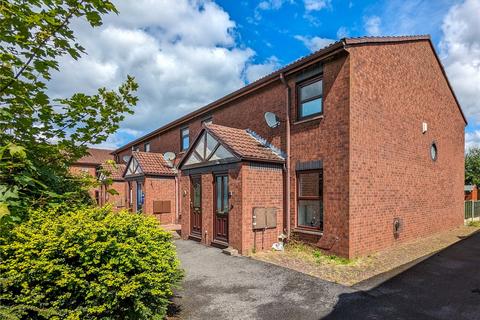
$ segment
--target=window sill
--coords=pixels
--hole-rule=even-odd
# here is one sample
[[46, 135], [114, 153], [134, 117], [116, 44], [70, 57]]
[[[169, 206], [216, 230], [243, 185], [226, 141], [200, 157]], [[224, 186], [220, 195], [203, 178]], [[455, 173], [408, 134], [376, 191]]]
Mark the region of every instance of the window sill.
[[319, 230], [313, 230], [298, 228], [294, 228], [292, 231], [295, 233], [301, 233], [306, 234], [319, 236], [323, 236], [323, 232]]
[[300, 120], [293, 122], [293, 125], [301, 124], [320, 120], [324, 118], [324, 116], [323, 114], [321, 115], [310, 118]]

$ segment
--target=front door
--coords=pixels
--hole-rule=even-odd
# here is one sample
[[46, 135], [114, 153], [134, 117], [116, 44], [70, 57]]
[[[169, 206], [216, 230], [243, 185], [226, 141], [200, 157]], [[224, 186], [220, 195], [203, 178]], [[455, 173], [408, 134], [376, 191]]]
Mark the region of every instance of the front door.
[[214, 232], [214, 239], [221, 242], [228, 243], [228, 225], [229, 203], [228, 179], [228, 175], [215, 175], [215, 187], [214, 191], [215, 207]]
[[192, 176], [191, 179], [191, 234], [197, 236], [202, 236], [202, 211], [201, 207], [202, 203], [201, 198], [201, 176]]
[[137, 189], [136, 200], [136, 212], [142, 212], [143, 205], [144, 199], [144, 195], [142, 189], [142, 183], [138, 181], [136, 183]]

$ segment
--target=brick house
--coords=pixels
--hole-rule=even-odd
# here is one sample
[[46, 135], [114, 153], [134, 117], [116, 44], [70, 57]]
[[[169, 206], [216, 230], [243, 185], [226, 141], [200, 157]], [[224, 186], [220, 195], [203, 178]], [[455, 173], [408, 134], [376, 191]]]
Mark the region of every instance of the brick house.
[[[127, 199], [126, 197], [127, 189], [123, 175], [126, 168], [126, 164], [117, 164], [113, 165], [109, 163], [105, 163], [101, 165], [100, 164], [97, 175], [101, 183], [99, 189], [99, 200], [98, 204], [103, 206], [108, 203], [118, 210], [127, 208]], [[106, 178], [111, 179], [111, 186], [103, 183]], [[114, 189], [118, 194], [110, 194], [107, 189]]]
[[178, 181], [173, 163], [169, 164], [160, 153], [155, 153], [134, 151], [128, 161], [123, 176], [126, 182], [126, 198], [127, 206], [133, 212], [140, 212], [153, 215], [159, 220], [161, 224], [174, 224], [178, 221], [177, 200], [177, 187]]
[[[164, 163], [150, 174], [126, 171], [125, 177], [134, 211], [136, 194], [144, 193], [143, 211], [151, 214], [156, 201], [170, 201], [176, 212], [172, 222], [181, 223], [181, 237], [190, 237], [211, 245], [231, 246], [244, 255], [254, 250], [269, 249], [281, 234], [310, 242], [329, 252], [351, 258], [380, 250], [399, 243], [453, 228], [463, 223], [464, 133], [466, 121], [428, 35], [398, 37], [371, 37], [343, 39], [289, 65], [121, 147], [114, 152], [117, 163], [128, 158], [127, 168], [137, 159], [142, 169], [140, 155], [147, 154], [157, 158], [158, 166], [165, 152], [177, 155], [172, 167]], [[150, 176], [160, 181], [148, 190]], [[270, 126], [263, 118], [269, 111]]]
[[464, 200], [467, 201], [478, 201], [478, 189], [476, 185], [465, 185], [464, 188]]
[[[94, 148], [88, 148], [88, 154], [77, 161], [71, 165], [69, 169], [71, 173], [76, 175], [87, 174], [93, 177], [98, 177], [98, 168], [108, 160], [115, 160], [111, 150]], [[97, 203], [101, 203], [100, 196], [100, 188], [94, 188], [90, 190], [90, 195], [95, 199]]]

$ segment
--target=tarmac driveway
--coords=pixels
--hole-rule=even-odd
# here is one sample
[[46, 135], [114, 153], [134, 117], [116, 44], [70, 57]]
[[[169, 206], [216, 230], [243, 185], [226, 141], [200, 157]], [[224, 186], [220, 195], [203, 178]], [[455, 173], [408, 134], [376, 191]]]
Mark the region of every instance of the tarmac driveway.
[[288, 319], [319, 319], [329, 314], [341, 294], [354, 293], [352, 289], [287, 269], [245, 257], [228, 256], [222, 253], [220, 249], [205, 246], [192, 241], [177, 240], [176, 244], [182, 265], [186, 272], [186, 277], [183, 283], [183, 289], [177, 293], [177, 297], [174, 301], [181, 310], [178, 316], [182, 319], [271, 319], [277, 320]]
[[180, 307], [178, 316], [182, 319], [273, 319], [277, 320], [290, 319], [428, 319], [480, 319], [480, 232], [469, 238], [459, 242], [373, 288], [369, 288], [367, 283], [355, 289], [325, 281], [288, 269], [244, 257], [233, 257], [223, 254], [220, 250], [189, 241], [178, 240], [176, 243], [181, 261], [186, 273], [183, 289], [178, 292], [174, 302]]

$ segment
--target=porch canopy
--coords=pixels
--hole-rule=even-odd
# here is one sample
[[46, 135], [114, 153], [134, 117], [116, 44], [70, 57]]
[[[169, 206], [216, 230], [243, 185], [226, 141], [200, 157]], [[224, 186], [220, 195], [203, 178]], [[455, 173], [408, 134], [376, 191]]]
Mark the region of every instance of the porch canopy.
[[285, 159], [284, 154], [278, 149], [270, 144], [264, 139], [254, 132], [248, 129], [240, 129], [212, 124], [204, 124], [201, 131], [197, 136], [193, 143], [179, 163], [179, 168], [182, 170], [200, 167], [244, 161], [278, 163], [284, 163]]
[[144, 176], [175, 176], [176, 173], [172, 165], [168, 163], [163, 157], [162, 153], [157, 153], [134, 151], [132, 155], [127, 163], [126, 168], [122, 176], [127, 179], [130, 178], [134, 178]]

